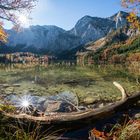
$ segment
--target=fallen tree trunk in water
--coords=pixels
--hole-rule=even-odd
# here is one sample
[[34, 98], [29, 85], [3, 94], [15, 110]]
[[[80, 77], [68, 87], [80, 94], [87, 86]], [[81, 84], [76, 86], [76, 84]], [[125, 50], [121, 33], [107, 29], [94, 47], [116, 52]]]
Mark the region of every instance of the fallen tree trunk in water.
[[10, 113], [2, 112], [2, 114], [10, 118], [26, 120], [31, 121], [39, 121], [41, 122], [50, 124], [51, 123], [55, 124], [58, 123], [75, 122], [79, 122], [79, 121], [84, 123], [87, 120], [91, 120], [89, 119], [95, 120], [102, 119], [108, 116], [108, 117], [111, 116], [119, 111], [121, 111], [123, 109], [127, 109], [132, 105], [133, 105], [139, 101], [140, 99], [140, 92], [135, 94], [131, 96], [128, 96], [125, 90], [119, 83], [115, 82], [113, 84], [120, 90], [122, 94], [122, 98], [121, 100], [116, 102], [112, 104], [107, 105], [101, 108], [94, 109], [90, 109], [83, 111], [67, 113], [57, 113], [49, 114], [45, 116], [35, 116], [24, 114], [14, 114]]

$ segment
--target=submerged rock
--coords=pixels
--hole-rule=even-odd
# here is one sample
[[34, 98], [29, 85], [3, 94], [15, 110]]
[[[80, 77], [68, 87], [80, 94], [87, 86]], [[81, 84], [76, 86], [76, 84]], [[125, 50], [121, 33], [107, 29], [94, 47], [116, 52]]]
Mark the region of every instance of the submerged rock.
[[30, 101], [29, 102], [33, 107], [34, 108], [40, 112], [44, 112], [46, 114], [50, 112], [72, 112], [77, 110], [75, 106], [77, 105], [76, 102], [77, 104], [77, 99], [75, 95], [73, 93], [69, 92], [63, 92], [54, 96], [32, 96], [30, 92], [28, 91], [24, 91], [23, 94], [22, 94], [19, 96], [15, 94], [11, 94], [5, 97], [6, 100], [10, 102], [8, 103], [14, 104], [12, 105], [18, 106], [22, 105], [22, 100], [26, 101]]
[[45, 104], [44, 107], [45, 108], [46, 107], [45, 113], [46, 113], [49, 112], [47, 113], [52, 112], [71, 112], [76, 111], [76, 108], [70, 104], [65, 102], [59, 101], [47, 101], [43, 104]]
[[87, 97], [83, 100], [84, 104], [88, 104], [86, 105], [90, 104], [93, 104], [97, 99], [93, 97], [89, 96]]
[[58, 110], [62, 107], [60, 107], [62, 103], [63, 102], [54, 101], [50, 101], [49, 103], [48, 101], [45, 112], [58, 112]]
[[100, 103], [102, 104], [99, 104], [99, 108], [100, 108], [104, 107], [104, 103]]

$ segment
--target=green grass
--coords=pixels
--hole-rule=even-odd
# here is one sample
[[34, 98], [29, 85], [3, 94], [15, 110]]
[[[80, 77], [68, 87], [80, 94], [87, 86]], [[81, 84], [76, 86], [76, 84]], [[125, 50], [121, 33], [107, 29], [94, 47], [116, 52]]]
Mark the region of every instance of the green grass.
[[118, 124], [114, 125], [114, 126], [111, 131], [110, 133], [114, 138], [115, 139], [116, 137], [116, 140], [140, 140], [140, 120], [131, 120], [128, 122], [124, 122], [124, 124], [120, 125], [122, 124]]
[[46, 126], [46, 127], [39, 122], [28, 122], [22, 121], [22, 122], [17, 120], [17, 121], [10, 120], [1, 116], [0, 119], [0, 140], [57, 140], [57, 139], [60, 135], [62, 130], [58, 129], [59, 130], [53, 130], [53, 127]]

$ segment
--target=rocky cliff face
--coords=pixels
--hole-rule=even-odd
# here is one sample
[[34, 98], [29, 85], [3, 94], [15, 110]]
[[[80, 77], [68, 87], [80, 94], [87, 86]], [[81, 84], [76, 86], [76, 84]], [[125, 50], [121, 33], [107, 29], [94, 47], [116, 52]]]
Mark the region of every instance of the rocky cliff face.
[[115, 22], [115, 28], [117, 29], [124, 26], [128, 24], [127, 19], [126, 19], [129, 14], [125, 12], [121, 11], [120, 11], [107, 19], [111, 20]]
[[70, 31], [70, 33], [80, 37], [83, 44], [88, 42], [91, 41], [95, 41], [100, 38], [106, 36], [108, 32], [112, 29], [115, 29], [115, 22], [112, 20], [106, 18], [102, 18], [94, 17], [86, 16], [84, 17], [78, 21], [74, 28]]

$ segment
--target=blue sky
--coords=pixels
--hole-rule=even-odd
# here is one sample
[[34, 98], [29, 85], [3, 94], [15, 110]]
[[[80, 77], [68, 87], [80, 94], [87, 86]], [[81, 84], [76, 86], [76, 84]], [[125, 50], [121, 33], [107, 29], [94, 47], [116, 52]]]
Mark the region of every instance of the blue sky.
[[[54, 25], [58, 26], [67, 30], [71, 29], [80, 18], [86, 15], [101, 17], [108, 17], [112, 15], [120, 10], [124, 10], [121, 8], [120, 1], [121, 0], [38, 0], [38, 2], [36, 6], [33, 10], [31, 15], [32, 19], [33, 20], [29, 23], [35, 25]], [[6, 22], [5, 25], [6, 28], [10, 28], [11, 26], [11, 24]]]

